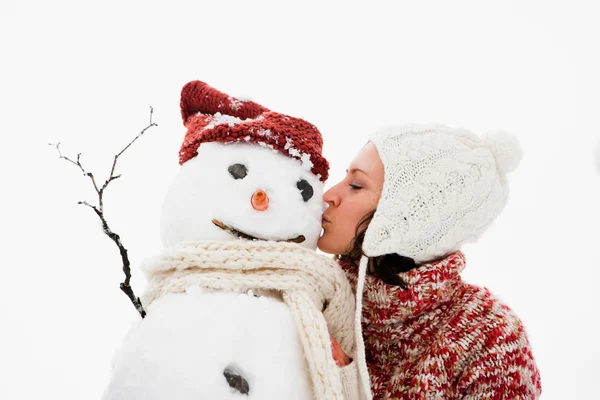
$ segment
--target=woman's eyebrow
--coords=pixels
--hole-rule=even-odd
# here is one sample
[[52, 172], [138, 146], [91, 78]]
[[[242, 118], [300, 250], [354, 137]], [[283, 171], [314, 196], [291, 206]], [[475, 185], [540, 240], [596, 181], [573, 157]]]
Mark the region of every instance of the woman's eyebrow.
[[351, 173], [360, 172], [368, 176], [368, 175], [365, 171], [358, 168], [353, 168], [349, 170], [347, 169], [346, 168], [346, 173], [350, 172]]

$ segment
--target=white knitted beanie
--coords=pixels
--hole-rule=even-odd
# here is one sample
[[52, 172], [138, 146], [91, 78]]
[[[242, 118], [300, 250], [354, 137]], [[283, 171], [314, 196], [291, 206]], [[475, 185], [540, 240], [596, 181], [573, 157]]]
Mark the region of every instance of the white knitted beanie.
[[[419, 264], [441, 258], [459, 249], [462, 244], [477, 240], [504, 207], [508, 196], [508, 183], [505, 176], [517, 168], [522, 155], [521, 147], [516, 137], [505, 132], [493, 132], [480, 136], [463, 129], [454, 129], [441, 125], [403, 125], [405, 126], [384, 128], [375, 133], [370, 140], [377, 148], [384, 167], [384, 182], [381, 196], [374, 216], [365, 234], [362, 250], [370, 257], [394, 253], [414, 259]], [[360, 264], [357, 289], [357, 313], [355, 318], [359, 364], [361, 378], [367, 375], [361, 326], [361, 313], [362, 295], [368, 260], [364, 256]], [[363, 386], [368, 388], [368, 381], [363, 381]], [[371, 398], [369, 393], [365, 393], [366, 398]]]
[[383, 188], [376, 212], [365, 234], [363, 248], [370, 257], [393, 253], [412, 258], [419, 264], [437, 259], [459, 249], [463, 243], [476, 241], [506, 205], [508, 193], [506, 175], [517, 167], [521, 158], [521, 149], [517, 138], [504, 132], [495, 132], [480, 137], [465, 129], [453, 129], [440, 125], [407, 125], [381, 129], [370, 139], [378, 151], [384, 166], [385, 175]]

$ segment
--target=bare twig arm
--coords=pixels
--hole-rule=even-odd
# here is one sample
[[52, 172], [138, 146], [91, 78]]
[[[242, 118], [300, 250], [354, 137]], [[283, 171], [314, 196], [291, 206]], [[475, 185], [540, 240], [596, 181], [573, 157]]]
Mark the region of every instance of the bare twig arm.
[[131, 301], [143, 319], [145, 317], [146, 313], [139, 297], [135, 296], [134, 292], [130, 285], [131, 275], [130, 263], [127, 250], [123, 245], [118, 234], [114, 233], [110, 228], [103, 214], [96, 206], [92, 205], [85, 201], [77, 203], [85, 205], [93, 209], [100, 219], [102, 223], [103, 232], [118, 246], [123, 265], [122, 268], [125, 275], [125, 280], [120, 284], [120, 288], [127, 296]]
[[116, 164], [119, 157], [136, 141], [149, 129], [153, 127], [158, 125], [152, 121], [153, 112], [153, 108], [150, 106], [150, 117], [149, 124], [122, 150], [118, 154], [114, 156], [114, 159], [111, 171], [110, 176], [103, 186], [101, 190], [102, 192], [111, 181], [119, 178], [121, 175], [114, 176]]
[[150, 106], [150, 117], [149, 124], [122, 150], [114, 157], [110, 175], [101, 188], [97, 186], [94, 175], [90, 172], [86, 171], [81, 162], [81, 153], [78, 154], [75, 161], [63, 155], [60, 150], [60, 142], [56, 144], [48, 144], [55, 147], [59, 154], [59, 158], [63, 159], [77, 166], [82, 172], [86, 176], [90, 178], [98, 197], [98, 206], [93, 205], [86, 201], [81, 201], [77, 203], [91, 208], [101, 220], [103, 232], [118, 246], [123, 265], [122, 268], [125, 275], [125, 280], [120, 284], [120, 288], [127, 296], [131, 301], [143, 319], [146, 314], [140, 299], [135, 295], [133, 290], [130, 285], [131, 275], [130, 263], [127, 250], [122, 243], [119, 235], [112, 231], [107, 222], [104, 216], [103, 201], [103, 194], [109, 183], [121, 177], [121, 175], [114, 175], [117, 161], [120, 156], [140, 137], [149, 129], [158, 125], [152, 121], [153, 112], [153, 108]]

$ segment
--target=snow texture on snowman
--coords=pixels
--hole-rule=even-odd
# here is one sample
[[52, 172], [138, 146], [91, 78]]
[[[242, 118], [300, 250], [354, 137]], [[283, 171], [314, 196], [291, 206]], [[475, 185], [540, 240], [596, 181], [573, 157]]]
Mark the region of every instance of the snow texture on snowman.
[[180, 154], [181, 168], [165, 199], [161, 221], [161, 236], [165, 248], [161, 254], [146, 261], [142, 266], [148, 281], [148, 288], [142, 299], [148, 312], [146, 318], [136, 323], [128, 333], [114, 359], [109, 384], [103, 396], [103, 400], [214, 399], [342, 399], [339, 371], [331, 355], [329, 334], [334, 336], [348, 355], [354, 352], [353, 314], [355, 301], [345, 277], [333, 260], [314, 252], [321, 229], [323, 183], [328, 175], [328, 163], [321, 155], [322, 138], [315, 126], [303, 120], [273, 112], [256, 103], [233, 98], [198, 80], [184, 86], [181, 96], [182, 117], [187, 130]]

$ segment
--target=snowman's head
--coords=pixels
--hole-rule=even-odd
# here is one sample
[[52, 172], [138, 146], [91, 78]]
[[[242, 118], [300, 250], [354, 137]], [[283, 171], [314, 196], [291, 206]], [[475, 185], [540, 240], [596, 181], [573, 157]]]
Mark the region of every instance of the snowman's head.
[[232, 240], [237, 239], [290, 241], [314, 249], [321, 230], [321, 216], [324, 209], [323, 185], [328, 173], [328, 164], [322, 155], [322, 136], [315, 126], [301, 119], [273, 112], [254, 102], [240, 100], [224, 94], [200, 81], [193, 81], [184, 86], [181, 96], [181, 108], [184, 124], [188, 130], [179, 154], [182, 167], [165, 200], [161, 222], [161, 232], [164, 245], [168, 247], [184, 241], [209, 240]]
[[323, 195], [323, 183], [313, 174], [305, 169], [299, 161], [285, 156], [279, 152], [256, 144], [242, 143], [205, 143], [199, 147], [197, 156], [184, 163], [165, 199], [161, 222], [161, 233], [163, 242], [166, 247], [188, 240], [218, 240], [222, 241], [246, 238], [281, 241], [294, 241], [305, 247], [315, 248], [321, 229], [321, 219], [324, 208]]

